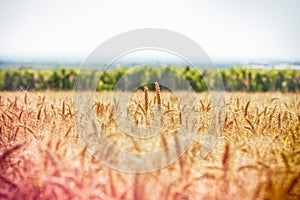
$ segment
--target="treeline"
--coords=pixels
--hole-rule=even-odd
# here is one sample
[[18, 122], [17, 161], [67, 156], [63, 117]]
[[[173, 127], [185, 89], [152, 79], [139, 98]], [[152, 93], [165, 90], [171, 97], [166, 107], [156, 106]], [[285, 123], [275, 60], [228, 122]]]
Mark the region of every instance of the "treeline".
[[[78, 72], [78, 70], [72, 69], [67, 69], [62, 67], [54, 70], [41, 70], [25, 68], [21, 69], [0, 69], [0, 90], [4, 91], [25, 90], [39, 91], [48, 90], [72, 90], [76, 78], [80, 78], [82, 86], [86, 88], [92, 87], [98, 74], [103, 72], [96, 70], [87, 70]], [[300, 88], [300, 71], [288, 69], [282, 70], [275, 69], [269, 70], [259, 70], [235, 67], [218, 70], [223, 80], [226, 91], [266, 92], [269, 91], [294, 92], [298, 92]], [[203, 80], [214, 80], [217, 72], [208, 70], [198, 71], [193, 68], [188, 66], [184, 68], [177, 68], [173, 66], [165, 67], [151, 67], [149, 66], [135, 72], [126, 68], [120, 68], [107, 71], [104, 71], [100, 79], [97, 82], [96, 88], [98, 91], [103, 90], [113, 90], [118, 80], [125, 74], [131, 73], [135, 79], [139, 79], [145, 81], [151, 79], [151, 76], [155, 76], [158, 82], [162, 77], [171, 77], [172, 75], [165, 76], [168, 73], [174, 73], [174, 71], [188, 81], [195, 91], [199, 92], [207, 90], [207, 84], [213, 84], [213, 81], [208, 83]]]

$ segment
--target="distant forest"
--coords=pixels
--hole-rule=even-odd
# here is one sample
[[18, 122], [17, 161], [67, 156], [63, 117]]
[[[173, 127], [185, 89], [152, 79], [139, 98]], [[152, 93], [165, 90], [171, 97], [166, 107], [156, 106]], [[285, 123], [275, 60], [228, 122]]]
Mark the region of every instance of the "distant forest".
[[[117, 82], [124, 74], [131, 73], [129, 69], [125, 67], [102, 72], [98, 70], [89, 70], [79, 71], [75, 69], [61, 67], [55, 70], [45, 69], [41, 69], [19, 68], [21, 69], [12, 68], [0, 69], [0, 91], [6, 91], [25, 90], [36, 91], [53, 90], [57, 91], [62, 90], [72, 90], [75, 79], [79, 78], [83, 86], [84, 87], [88, 88], [92, 86], [98, 91], [109, 90], [113, 90]], [[276, 69], [268, 70], [240, 68], [238, 67], [232, 67], [229, 69], [220, 69], [218, 72], [222, 77], [226, 91], [260, 92], [276, 91], [287, 92], [298, 92], [300, 88], [300, 70], [285, 69], [283, 70]], [[157, 77], [158, 81], [167, 73], [171, 73], [175, 72], [187, 80], [195, 91], [198, 92], [207, 91], [207, 84], [214, 84], [212, 83], [207, 83], [203, 80], [213, 80], [216, 75], [216, 71], [206, 70], [199, 71], [189, 66], [182, 68], [173, 66], [161, 67], [155, 67], [147, 66], [140, 69], [134, 77], [143, 80], [148, 80], [150, 75]], [[102, 75], [95, 85], [93, 81], [100, 74]]]

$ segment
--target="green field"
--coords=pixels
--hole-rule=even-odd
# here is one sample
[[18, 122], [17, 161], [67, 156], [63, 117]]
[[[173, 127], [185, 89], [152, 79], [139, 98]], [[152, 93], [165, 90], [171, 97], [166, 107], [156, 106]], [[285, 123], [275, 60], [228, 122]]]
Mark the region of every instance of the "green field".
[[[80, 71], [73, 69], [69, 69], [61, 67], [55, 70], [41, 69], [40, 70], [27, 68], [17, 69], [11, 69], [9, 68], [0, 70], [0, 90], [4, 91], [27, 90], [35, 91], [54, 90], [72, 90], [76, 78], [80, 78], [84, 80], [83, 85], [85, 87], [90, 87], [92, 86], [99, 91], [108, 90], [113, 90], [116, 83], [122, 76], [128, 72], [133, 74], [141, 80], [146, 80], [155, 75], [158, 81], [162, 76], [171, 75], [177, 73], [188, 81], [196, 92], [200, 92], [207, 91], [207, 86], [205, 80], [213, 80], [215, 76], [219, 76], [222, 77], [226, 91], [255, 92], [279, 91], [282, 92], [298, 92], [300, 88], [300, 71], [290, 69], [280, 70], [276, 69], [270, 70], [263, 70], [249, 69], [237, 67], [232, 67], [229, 69], [220, 69], [216, 75], [217, 71], [207, 70], [198, 71], [191, 67], [180, 68], [173, 66], [160, 67], [160, 68], [153, 66], [147, 66], [137, 72], [130, 72], [127, 67], [105, 71], [97, 70], [86, 70]], [[98, 78], [96, 83], [89, 81], [95, 79]]]

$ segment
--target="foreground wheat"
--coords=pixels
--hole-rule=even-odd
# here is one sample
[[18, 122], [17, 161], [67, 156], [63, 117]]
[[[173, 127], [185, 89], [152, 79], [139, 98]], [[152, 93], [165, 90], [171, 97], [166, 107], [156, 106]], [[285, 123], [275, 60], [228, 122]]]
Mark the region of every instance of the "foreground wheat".
[[[300, 199], [300, 193], [300, 109], [300, 95], [294, 94], [269, 93], [265, 94], [249, 94], [235, 93], [227, 94], [227, 113], [222, 134], [216, 147], [204, 160], [199, 157], [199, 151], [203, 137], [209, 126], [211, 107], [207, 94], [199, 94], [199, 102], [201, 110], [201, 118], [198, 127], [198, 133], [194, 143], [182, 157], [166, 168], [151, 173], [141, 174], [131, 174], [119, 172], [106, 167], [90, 156], [78, 136], [74, 127], [74, 115], [72, 107], [72, 93], [0, 93], [0, 199]], [[102, 127], [107, 133], [110, 141], [130, 151], [136, 152], [149, 150], [144, 145], [117, 132], [116, 125], [112, 116], [112, 106], [108, 100], [112, 93], [98, 93], [96, 97], [96, 101], [93, 109], [97, 114]], [[159, 97], [154, 93], [150, 92], [145, 88], [144, 98], [132, 101], [133, 116], [140, 117], [134, 112], [140, 112], [138, 105], [156, 96], [156, 103], [162, 106], [168, 115], [166, 127], [160, 134], [164, 140], [158, 147], [166, 145], [175, 133], [180, 119], [176, 101], [171, 95], [160, 92]], [[146, 112], [151, 102], [140, 105]], [[164, 98], [164, 102], [159, 101], [162, 94]]]

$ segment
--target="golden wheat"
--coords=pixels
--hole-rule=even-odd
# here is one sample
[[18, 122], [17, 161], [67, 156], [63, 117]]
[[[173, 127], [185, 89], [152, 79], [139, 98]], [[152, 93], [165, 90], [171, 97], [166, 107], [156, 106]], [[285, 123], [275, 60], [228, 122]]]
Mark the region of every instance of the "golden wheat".
[[[88, 153], [88, 148], [81, 141], [74, 123], [75, 114], [72, 107], [72, 93], [52, 92], [46, 93], [26, 92], [17, 93], [9, 92], [0, 92], [0, 199], [94, 199], [233, 199], [298, 199], [300, 195], [299, 187], [300, 165], [300, 107], [300, 94], [258, 93], [251, 94], [241, 93], [228, 93], [229, 99], [227, 103], [225, 121], [218, 143], [209, 155], [203, 159], [199, 156], [204, 134], [209, 130], [212, 108], [208, 93], [202, 93], [198, 95], [200, 110], [200, 121], [196, 125], [198, 130], [195, 140], [184, 155], [167, 167], [150, 173], [142, 174], [130, 174], [111, 169], [104, 165]], [[109, 100], [112, 94], [108, 92], [96, 93], [94, 106], [88, 112], [95, 112], [101, 127], [110, 142], [124, 150], [134, 153], [148, 153], [161, 149], [174, 140], [178, 153], [181, 143], [175, 138], [185, 121], [179, 103], [171, 94], [160, 90], [159, 84], [155, 83], [155, 92], [150, 92], [146, 86], [144, 92], [138, 93], [129, 103], [129, 113], [135, 123], [145, 123], [151, 126], [148, 116], [151, 104], [155, 104], [164, 109], [165, 119], [163, 127], [159, 133], [148, 140], [139, 140], [121, 132], [114, 121], [113, 114], [113, 106]], [[111, 159], [111, 154], [108, 149], [106, 158]], [[161, 156], [171, 156], [172, 152], [167, 152]], [[162, 94], [164, 98], [162, 103]]]

